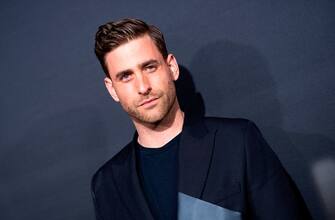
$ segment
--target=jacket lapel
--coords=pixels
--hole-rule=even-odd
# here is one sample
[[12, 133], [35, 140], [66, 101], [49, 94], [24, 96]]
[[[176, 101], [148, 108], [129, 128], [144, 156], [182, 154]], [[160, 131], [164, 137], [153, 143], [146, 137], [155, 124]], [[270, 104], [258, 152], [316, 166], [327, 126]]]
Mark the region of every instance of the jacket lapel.
[[144, 219], [153, 220], [153, 219], [143, 192], [140, 183], [137, 172], [136, 165], [136, 159], [134, 141], [127, 146], [130, 152], [129, 152], [124, 160], [117, 164], [114, 164], [113, 171], [114, 176], [114, 180], [120, 196], [132, 217], [131, 219]]
[[179, 153], [179, 192], [201, 199], [205, 185], [210, 164], [212, 156], [213, 149], [215, 136], [215, 131], [208, 131], [206, 127], [202, 118], [189, 118], [185, 117], [184, 126], [183, 131], [180, 142]]

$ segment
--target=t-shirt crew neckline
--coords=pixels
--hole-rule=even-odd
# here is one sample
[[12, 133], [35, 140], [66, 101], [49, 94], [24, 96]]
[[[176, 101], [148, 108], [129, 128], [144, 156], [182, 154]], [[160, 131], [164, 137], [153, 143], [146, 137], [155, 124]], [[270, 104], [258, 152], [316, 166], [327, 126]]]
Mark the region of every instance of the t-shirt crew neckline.
[[170, 150], [175, 143], [178, 142], [181, 135], [181, 133], [180, 133], [172, 139], [167, 143], [161, 147], [155, 148], [151, 148], [142, 146], [137, 140], [137, 147], [141, 154], [144, 155], [148, 155], [159, 154], [166, 151]]

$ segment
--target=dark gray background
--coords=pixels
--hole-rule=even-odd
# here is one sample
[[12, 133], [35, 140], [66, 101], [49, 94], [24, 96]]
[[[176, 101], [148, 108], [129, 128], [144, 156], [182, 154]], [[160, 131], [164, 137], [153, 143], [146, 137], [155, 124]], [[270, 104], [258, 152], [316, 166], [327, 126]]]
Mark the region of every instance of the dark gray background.
[[185, 72], [190, 73], [188, 80], [203, 99], [206, 115], [249, 118], [256, 122], [301, 191], [315, 219], [335, 218], [335, 114], [334, 63], [335, 53], [335, 1], [290, 0], [280, 1], [270, 0], [249, 1], [233, 0], [199, 1], [90, 1], [86, 0], [68, 1], [1, 1], [0, 18], [1, 31], [0, 52], [0, 105], [0, 220], [32, 219], [37, 220], [94, 219], [89, 185], [91, 176], [102, 163], [111, 157], [129, 140], [133, 133], [133, 126], [125, 113], [112, 101], [104, 87], [103, 80], [104, 75], [93, 53], [94, 36], [97, 26], [110, 20], [126, 17], [136, 17], [158, 26], [165, 34], [169, 50], [174, 53]]

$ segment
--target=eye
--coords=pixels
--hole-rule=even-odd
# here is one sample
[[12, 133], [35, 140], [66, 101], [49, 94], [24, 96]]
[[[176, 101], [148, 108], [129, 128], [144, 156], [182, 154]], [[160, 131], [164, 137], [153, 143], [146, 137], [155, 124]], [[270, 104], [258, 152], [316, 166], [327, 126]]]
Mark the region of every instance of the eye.
[[131, 73], [123, 73], [119, 78], [120, 81], [126, 82], [130, 80], [131, 78]]
[[156, 71], [157, 67], [157, 65], [151, 64], [149, 66], [148, 64], [145, 68], [145, 71], [151, 73]]

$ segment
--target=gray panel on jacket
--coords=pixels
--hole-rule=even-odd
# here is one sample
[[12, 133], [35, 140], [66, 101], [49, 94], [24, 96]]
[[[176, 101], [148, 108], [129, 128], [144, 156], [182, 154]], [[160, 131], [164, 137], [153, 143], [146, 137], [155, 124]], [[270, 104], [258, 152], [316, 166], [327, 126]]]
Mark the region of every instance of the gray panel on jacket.
[[187, 195], [179, 192], [178, 195], [178, 220], [205, 220], [203, 219], [210, 220], [241, 220], [241, 213], [227, 209], [205, 201]]

